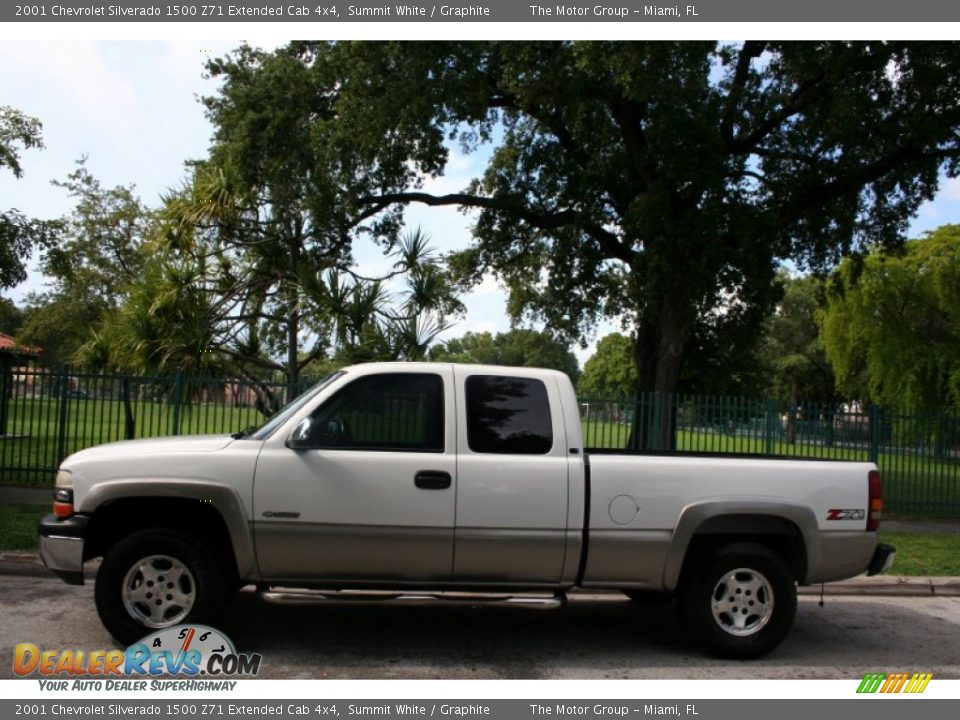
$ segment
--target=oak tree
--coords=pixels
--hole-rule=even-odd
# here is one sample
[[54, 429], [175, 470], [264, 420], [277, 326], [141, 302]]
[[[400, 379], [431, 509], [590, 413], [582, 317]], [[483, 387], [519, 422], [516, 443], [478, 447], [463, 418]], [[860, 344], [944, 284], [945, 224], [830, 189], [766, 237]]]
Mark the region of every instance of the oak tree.
[[[361, 160], [355, 167], [375, 168], [368, 154], [382, 140], [385, 160], [394, 161], [398, 143], [407, 149], [408, 164], [424, 174], [438, 173], [448, 158], [444, 138], [460, 139], [466, 151], [489, 139], [494, 147], [487, 171], [463, 192], [437, 195], [415, 189], [372, 191], [358, 206], [380, 208], [390, 203], [450, 204], [478, 209], [474, 245], [457, 257], [460, 267], [474, 278], [493, 270], [510, 288], [512, 313], [544, 321], [554, 331], [581, 341], [601, 316], [625, 321], [633, 339], [638, 391], [676, 392], [696, 338], [757, 329], [778, 298], [775, 276], [780, 259], [820, 268], [868, 246], [896, 247], [917, 207], [935, 194], [942, 175], [956, 176], [960, 154], [960, 47], [957, 43], [748, 41], [738, 44], [703, 42], [535, 42], [332, 44], [311, 46], [315, 71], [328, 77], [325, 88], [342, 137], [324, 136], [336, 153]], [[672, 418], [634, 442], [664, 446], [672, 441]]]

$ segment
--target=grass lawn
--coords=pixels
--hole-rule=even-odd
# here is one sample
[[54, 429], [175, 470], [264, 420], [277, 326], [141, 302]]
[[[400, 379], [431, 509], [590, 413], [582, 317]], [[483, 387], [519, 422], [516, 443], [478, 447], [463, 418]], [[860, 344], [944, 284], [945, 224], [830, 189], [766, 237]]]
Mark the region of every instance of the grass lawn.
[[898, 576], [960, 576], [960, 534], [919, 534], [891, 533], [880, 531], [880, 541], [895, 545], [897, 553], [893, 568], [886, 574]]
[[41, 517], [51, 512], [50, 505], [39, 506], [33, 505], [0, 505], [0, 551], [21, 550], [35, 550], [37, 546], [37, 525]]
[[[0, 437], [0, 484], [44, 486], [52, 484], [55, 469], [59, 462], [60, 443], [65, 454], [96, 445], [125, 439], [125, 416], [123, 404], [120, 400], [71, 398], [63, 410], [56, 399], [38, 397], [14, 399], [9, 404], [8, 437]], [[250, 426], [263, 424], [264, 418], [254, 407], [239, 407], [212, 402], [181, 407], [179, 418], [179, 434], [232, 433]], [[135, 419], [135, 438], [172, 436], [175, 424], [173, 407], [167, 403], [137, 400], [131, 404]], [[61, 439], [58, 434], [61, 411], [66, 423], [66, 431]]]
[[[892, 544], [898, 549], [894, 567], [889, 574], [908, 576], [960, 576], [960, 534], [913, 534], [880, 532], [881, 541]], [[18, 505], [0, 505], [0, 551], [36, 549], [36, 527], [39, 519], [50, 511], [48, 506]]]

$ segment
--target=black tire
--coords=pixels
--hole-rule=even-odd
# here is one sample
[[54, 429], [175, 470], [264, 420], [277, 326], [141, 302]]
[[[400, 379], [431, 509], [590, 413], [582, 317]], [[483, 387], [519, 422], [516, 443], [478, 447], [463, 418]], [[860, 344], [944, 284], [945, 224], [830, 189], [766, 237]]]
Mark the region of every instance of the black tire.
[[773, 650], [785, 637], [793, 625], [797, 607], [796, 585], [791, 571], [778, 555], [763, 545], [740, 542], [724, 546], [693, 565], [685, 574], [679, 597], [681, 615], [696, 641], [714, 655], [723, 658], [746, 659], [758, 658]]
[[155, 528], [136, 532], [122, 539], [105, 556], [97, 575], [94, 591], [97, 610], [103, 624], [113, 637], [122, 644], [128, 645], [161, 628], [186, 623], [210, 623], [216, 619], [226, 595], [224, 579], [212, 554], [195, 538], [176, 530]]

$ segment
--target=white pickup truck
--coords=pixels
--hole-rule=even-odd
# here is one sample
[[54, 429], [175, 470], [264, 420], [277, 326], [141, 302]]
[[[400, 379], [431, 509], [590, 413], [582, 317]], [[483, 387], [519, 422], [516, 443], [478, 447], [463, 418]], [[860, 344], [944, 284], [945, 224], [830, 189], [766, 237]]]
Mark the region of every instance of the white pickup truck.
[[353, 366], [326, 377], [256, 430], [225, 436], [174, 437], [114, 443], [81, 451], [65, 459], [56, 478], [54, 512], [39, 523], [40, 553], [47, 566], [70, 584], [83, 583], [82, 562], [102, 556], [95, 586], [96, 605], [105, 627], [121, 642], [131, 642], [152, 631], [184, 622], [211, 621], [234, 590], [252, 583], [273, 600], [367, 599], [373, 589], [396, 597], [458, 597], [469, 601], [550, 598], [559, 601], [572, 587], [617, 589], [632, 597], [675, 596], [686, 625], [711, 653], [731, 657], [758, 657], [775, 647], [790, 630], [796, 611], [796, 586], [883, 571], [892, 563], [894, 548], [878, 544], [876, 531], [882, 507], [880, 476], [874, 464], [697, 455], [590, 451], [582, 445], [579, 407], [569, 378], [552, 370], [429, 363], [391, 363]]

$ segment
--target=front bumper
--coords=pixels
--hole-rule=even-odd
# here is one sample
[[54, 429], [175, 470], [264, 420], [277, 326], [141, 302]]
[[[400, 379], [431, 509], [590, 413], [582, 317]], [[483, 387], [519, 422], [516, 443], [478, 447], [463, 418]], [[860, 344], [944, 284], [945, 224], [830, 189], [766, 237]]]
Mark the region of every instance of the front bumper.
[[896, 550], [894, 546], [882, 543], [877, 546], [867, 570], [867, 575], [871, 576], [879, 574], [891, 568], [895, 559]]
[[89, 517], [84, 515], [75, 515], [65, 519], [57, 518], [53, 513], [43, 517], [38, 524], [39, 544], [39, 555], [46, 567], [68, 584], [79, 585], [84, 584], [83, 571], [83, 546]]

